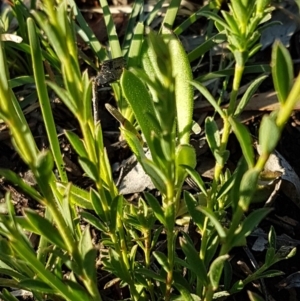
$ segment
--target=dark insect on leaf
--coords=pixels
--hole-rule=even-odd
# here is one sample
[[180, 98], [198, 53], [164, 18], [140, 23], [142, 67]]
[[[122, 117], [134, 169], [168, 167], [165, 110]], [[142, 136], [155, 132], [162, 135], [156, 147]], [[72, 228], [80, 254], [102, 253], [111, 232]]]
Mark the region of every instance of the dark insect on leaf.
[[100, 71], [97, 76], [96, 79], [96, 84], [99, 86], [104, 86], [116, 81], [119, 79], [122, 73], [123, 69], [126, 65], [126, 61], [124, 57], [120, 57], [118, 58], [117, 58], [105, 61], [102, 63]]

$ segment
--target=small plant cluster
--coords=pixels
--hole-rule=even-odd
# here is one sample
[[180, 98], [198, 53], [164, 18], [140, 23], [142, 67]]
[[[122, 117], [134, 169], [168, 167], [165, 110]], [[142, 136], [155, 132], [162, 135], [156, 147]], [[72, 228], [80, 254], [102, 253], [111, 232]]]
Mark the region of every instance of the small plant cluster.
[[[17, 300], [7, 288], [14, 287], [31, 291], [35, 300], [104, 300], [103, 288], [98, 286], [96, 260], [101, 259], [100, 268], [111, 275], [112, 282], [119, 282], [120, 287], [127, 287], [131, 300], [166, 300], [209, 301], [234, 294], [244, 289], [247, 284], [257, 279], [281, 275], [280, 271], [268, 269], [275, 263], [293, 256], [295, 249], [277, 249], [275, 230], [270, 228], [269, 245], [263, 265], [245, 279], [233, 283], [229, 259], [229, 253], [233, 247], [245, 245], [247, 237], [269, 212], [270, 208], [260, 208], [249, 213], [248, 210], [257, 188], [259, 177], [269, 156], [274, 150], [284, 127], [300, 95], [300, 76], [294, 81], [292, 63], [289, 53], [278, 41], [273, 45], [271, 71], [280, 106], [278, 110], [262, 118], [258, 140], [262, 153], [255, 159], [251, 135], [238, 117], [266, 75], [261, 75], [252, 82], [239, 101], [238, 94], [243, 73], [248, 61], [260, 48], [259, 37], [272, 10], [268, 0], [231, 0], [226, 11], [220, 10], [220, 3], [213, 1], [201, 8], [175, 28], [174, 23], [180, 4], [180, 0], [171, 0], [160, 29], [156, 32], [149, 29], [164, 1], [158, 1], [149, 14], [143, 13], [143, 1], [135, 0], [123, 42], [119, 42], [106, 0], [100, 0], [107, 28], [110, 47], [110, 59], [124, 57], [128, 66], [122, 73], [120, 80], [111, 84], [118, 107], [108, 109], [120, 123], [121, 134], [159, 192], [159, 198], [148, 192], [143, 193], [136, 204], [128, 203], [118, 190], [113, 180], [111, 168], [103, 141], [101, 122], [94, 122], [91, 102], [92, 94], [92, 82], [87, 73], [80, 70], [79, 56], [94, 69], [98, 69], [95, 61], [102, 62], [108, 58], [108, 52], [95, 38], [73, 0], [43, 0], [36, 10], [36, 3], [32, 0], [30, 11], [21, 1], [15, 0], [11, 11], [4, 11], [1, 20], [2, 38], [9, 27], [12, 15], [19, 22], [16, 34], [24, 40], [20, 43], [0, 41], [0, 116], [9, 128], [14, 148], [33, 173], [37, 185], [31, 186], [11, 170], [0, 169], [1, 176], [18, 186], [29, 197], [45, 207], [43, 216], [27, 207], [21, 216], [16, 215], [9, 192], [5, 197], [7, 214], [0, 214], [0, 286], [4, 287], [0, 295], [3, 300]], [[202, 57], [220, 40], [227, 41], [234, 65], [233, 81], [228, 108], [223, 108], [199, 79], [192, 80], [191, 62]], [[49, 90], [53, 91], [76, 118], [80, 128], [81, 136], [66, 130], [65, 135], [76, 153], [84, 174], [95, 183], [89, 191], [72, 185], [65, 170], [49, 98]], [[212, 116], [205, 119], [205, 135], [215, 161], [213, 182], [206, 184], [196, 170], [196, 153], [190, 142], [193, 113], [194, 89], [198, 90], [210, 103], [223, 122], [222, 132]], [[39, 150], [14, 92], [14, 88], [27, 83], [34, 83], [50, 146], [50, 151]], [[187, 54], [177, 36], [201, 17], [207, 17], [218, 32], [208, 31], [206, 41]], [[229, 155], [227, 144], [231, 131], [238, 138], [243, 154], [234, 172], [225, 168]], [[196, 246], [188, 233], [177, 229], [176, 222], [183, 217], [197, 228], [202, 243]], [[94, 62], [78, 51], [76, 43], [77, 34], [88, 44], [95, 57]], [[183, 190], [183, 183], [188, 175], [194, 180], [201, 192], [196, 195]], [[93, 244], [90, 232], [91, 226], [100, 232], [100, 249]], [[39, 237], [38, 246], [34, 249], [24, 231], [35, 233]], [[163, 235], [166, 239], [165, 249], [158, 249], [158, 243]], [[13, 71], [23, 76], [8, 78], [18, 61], [18, 69]], [[259, 295], [249, 292], [250, 300], [263, 300]], [[86, 224], [83, 231], [79, 224], [83, 219]], [[151, 155], [146, 157], [145, 147]], [[177, 252], [178, 243], [182, 251]]]

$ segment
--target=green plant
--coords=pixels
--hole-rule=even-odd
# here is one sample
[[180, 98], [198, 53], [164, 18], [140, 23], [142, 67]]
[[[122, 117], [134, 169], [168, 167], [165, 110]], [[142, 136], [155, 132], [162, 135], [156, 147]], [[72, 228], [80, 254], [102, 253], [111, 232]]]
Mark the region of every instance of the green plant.
[[[149, 25], [163, 1], [159, 1], [154, 11], [133, 28], [142, 9], [142, 2], [136, 0], [122, 48], [116, 36], [106, 0], [101, 2], [108, 27], [112, 59], [124, 55], [127, 59], [128, 68], [124, 70], [119, 83], [112, 83], [119, 110], [108, 108], [121, 124], [121, 133], [160, 193], [159, 199], [146, 192], [136, 205], [129, 203], [120, 195], [113, 181], [111, 170], [103, 142], [101, 123], [93, 123], [91, 103], [91, 82], [86, 72], [82, 74], [79, 67], [75, 33], [79, 32], [101, 62], [106, 56], [105, 50], [95, 39], [74, 3], [62, 1], [56, 5], [49, 0], [43, 2], [42, 11], [33, 10], [31, 14], [19, 1], [14, 9], [24, 41], [20, 46], [0, 42], [0, 66], [3, 71], [0, 76], [0, 116], [10, 129], [15, 149], [34, 174], [38, 186], [31, 187], [12, 171], [0, 169], [0, 174], [18, 186], [30, 197], [45, 207], [44, 217], [29, 209], [24, 209], [24, 216], [16, 216], [8, 192], [6, 196], [7, 214], [0, 214], [0, 273], [10, 277], [0, 279], [0, 285], [7, 287], [19, 287], [32, 291], [37, 300], [51, 299], [78, 300], [103, 300], [97, 280], [96, 258], [101, 251], [102, 269], [112, 274], [112, 281], [120, 281], [120, 287], [128, 286], [131, 300], [211, 300], [215, 297], [233, 294], [243, 289], [246, 284], [260, 278], [279, 275], [278, 271], [268, 270], [273, 264], [294, 254], [295, 250], [276, 251], [276, 236], [274, 230], [270, 229], [269, 246], [264, 264], [249, 277], [232, 284], [228, 260], [228, 254], [233, 247], [245, 244], [246, 238], [260, 221], [269, 213], [270, 209], [260, 208], [247, 215], [260, 175], [269, 156], [274, 149], [299, 95], [300, 77], [293, 83], [292, 61], [287, 51], [279, 42], [274, 44], [272, 55], [272, 74], [281, 109], [263, 118], [259, 131], [260, 157], [255, 161], [250, 133], [237, 119], [265, 75], [252, 82], [239, 103], [237, 94], [247, 59], [258, 49], [259, 26], [268, 14], [268, 1], [232, 1], [229, 12], [221, 12], [224, 20], [206, 6], [175, 29], [175, 33], [181, 32], [201, 15], [209, 16], [216, 22], [220, 38], [227, 39], [235, 60], [232, 92], [228, 109], [222, 109], [219, 103], [201, 83], [192, 80], [190, 62], [200, 57], [211, 47], [213, 40], [208, 40], [192, 54], [186, 54], [172, 29], [180, 1], [172, 0], [158, 33], [147, 29], [144, 37], [144, 23]], [[17, 48], [27, 53], [26, 68], [30, 71], [27, 79], [35, 83], [50, 143], [50, 152], [39, 151], [12, 88], [16, 79], [9, 80], [6, 54]], [[88, 192], [69, 183], [64, 169], [46, 88], [51, 88], [74, 115], [78, 121], [82, 137], [70, 132], [64, 133], [79, 157], [79, 162], [84, 172], [95, 184]], [[214, 180], [208, 186], [195, 171], [196, 160], [194, 150], [189, 143], [193, 110], [193, 85], [203, 94], [222, 118], [224, 125], [222, 134], [212, 117], [208, 117], [205, 123], [206, 138], [216, 161]], [[227, 141], [232, 129], [242, 148], [243, 156], [233, 174], [223, 168], [228, 158]], [[201, 237], [201, 244], [198, 250], [188, 234], [178, 230], [176, 223], [185, 218], [196, 225]], [[188, 173], [199, 186], [200, 194], [194, 195], [181, 189]], [[92, 225], [101, 235], [101, 250], [94, 248], [89, 229]], [[43, 60], [48, 61], [57, 74], [55, 81], [43, 73]], [[37, 248], [32, 247], [23, 229], [37, 234], [40, 238]], [[161, 236], [166, 238], [166, 251], [156, 249]], [[5, 300], [15, 300], [6, 289], [0, 295]], [[233, 214], [225, 226], [222, 222], [230, 208]], [[80, 218], [88, 224], [83, 231], [79, 226]], [[178, 241], [182, 249], [181, 257], [175, 249]], [[59, 179], [55, 178], [53, 168], [59, 170]], [[150, 156], [145, 156], [144, 147], [149, 148]], [[63, 277], [66, 269], [70, 272], [68, 279]], [[282, 79], [282, 73], [288, 74], [288, 79]], [[251, 299], [260, 299], [251, 293]], [[266, 139], [271, 134], [275, 139]], [[82, 209], [78, 214], [77, 205]], [[73, 21], [73, 13], [78, 23]], [[224, 291], [219, 290], [224, 283]]]

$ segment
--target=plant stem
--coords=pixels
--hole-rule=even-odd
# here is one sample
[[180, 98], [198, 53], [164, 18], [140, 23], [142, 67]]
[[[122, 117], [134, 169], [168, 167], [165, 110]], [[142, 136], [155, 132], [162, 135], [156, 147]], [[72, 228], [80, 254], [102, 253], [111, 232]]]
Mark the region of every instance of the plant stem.
[[91, 162], [97, 162], [96, 153], [95, 154], [94, 144], [92, 138], [92, 130], [87, 123], [81, 120], [79, 120], [80, 126], [83, 136], [83, 140]]
[[88, 291], [92, 298], [92, 300], [97, 300], [102, 301], [102, 299], [97, 286], [97, 282], [93, 280], [95, 279], [88, 277], [84, 277], [83, 282]]
[[[229, 137], [231, 130], [231, 126], [229, 120], [229, 119], [226, 115], [226, 119], [223, 119], [224, 125], [223, 130], [220, 147], [220, 152], [221, 154], [224, 153], [227, 147], [227, 145]], [[220, 175], [224, 167], [225, 161], [221, 162], [223, 163], [216, 163], [214, 175], [214, 182], [217, 186], [219, 179]]]
[[[226, 113], [226, 118], [223, 119], [224, 124], [220, 147], [220, 153], [223, 154], [226, 150], [230, 133], [231, 131], [231, 125], [229, 121], [229, 117], [233, 116], [236, 105], [238, 92], [244, 69], [244, 64], [242, 65], [236, 64], [235, 66], [234, 81], [233, 79], [232, 93], [231, 91], [229, 106]], [[216, 163], [214, 175], [214, 182], [218, 183], [220, 175], [223, 169], [226, 162], [225, 160], [220, 163]]]
[[229, 108], [228, 106], [227, 112], [229, 116], [232, 116], [236, 107], [236, 102], [238, 94], [238, 92], [244, 69], [244, 64], [240, 65], [237, 62], [235, 66], [235, 71], [234, 76], [232, 90], [230, 97]]
[[[146, 269], [148, 269], [150, 268], [151, 258], [150, 260], [151, 252], [151, 230], [147, 229], [144, 231], [143, 232], [143, 236], [145, 240], [144, 251], [145, 261], [145, 265]], [[148, 286], [148, 290], [150, 294], [151, 300], [151, 301], [155, 301], [155, 298], [153, 288], [153, 284], [151, 280], [149, 279], [147, 280]]]
[[202, 237], [201, 242], [200, 255], [199, 253], [200, 259], [205, 260], [205, 255], [206, 253], [208, 233], [207, 228], [209, 220], [209, 218], [207, 217], [205, 217], [204, 223]]
[[165, 301], [169, 301], [171, 296], [171, 290], [173, 282], [174, 255], [175, 253], [175, 240], [176, 236], [174, 232], [175, 219], [176, 201], [176, 195], [174, 195], [174, 185], [173, 187], [171, 180], [167, 185], [167, 193], [166, 198], [164, 203], [166, 204], [165, 212], [166, 218], [169, 222], [166, 226], [167, 236], [168, 263], [169, 266], [168, 269], [166, 280], [166, 284]]
[[121, 248], [121, 252], [123, 260], [123, 261], [125, 264], [127, 269], [129, 270], [130, 268], [130, 264], [128, 260], [128, 253], [125, 236], [124, 230], [121, 218], [118, 213], [117, 222], [117, 227], [119, 235], [119, 239]]
[[213, 298], [213, 289], [211, 285], [208, 285], [207, 290], [206, 288], [205, 296], [203, 300], [204, 301], [211, 301]]
[[[202, 234], [201, 245], [200, 249], [199, 256], [201, 260], [205, 261], [206, 252], [207, 246], [207, 239], [208, 237], [207, 228], [209, 220], [209, 218], [207, 217], [205, 217]], [[198, 276], [197, 278], [196, 291], [196, 293], [198, 296], [202, 296], [203, 292], [203, 284], [202, 286], [201, 281]]]
[[167, 243], [168, 257], [169, 269], [167, 275], [166, 282], [166, 286], [165, 301], [169, 301], [171, 296], [171, 290], [173, 281], [173, 277], [174, 259], [174, 255], [175, 251], [174, 244], [175, 234], [173, 230], [167, 232]]

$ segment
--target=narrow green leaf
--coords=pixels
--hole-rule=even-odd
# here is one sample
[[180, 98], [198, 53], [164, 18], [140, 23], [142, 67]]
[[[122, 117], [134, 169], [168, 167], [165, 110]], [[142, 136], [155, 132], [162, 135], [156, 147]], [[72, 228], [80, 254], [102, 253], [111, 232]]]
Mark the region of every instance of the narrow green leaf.
[[217, 199], [224, 197], [222, 196], [227, 196], [231, 190], [231, 189], [234, 185], [234, 183], [236, 179], [236, 174], [232, 174], [229, 179], [223, 184], [219, 190], [217, 195]]
[[225, 20], [231, 29], [231, 32], [234, 34], [239, 34], [240, 30], [239, 32], [239, 24], [237, 24], [237, 20], [233, 17], [233, 15], [226, 11], [224, 11], [222, 10], [221, 12]]
[[266, 278], [271, 278], [281, 276], [286, 274], [282, 271], [276, 270], [267, 270], [260, 274], [259, 275], [257, 279]]
[[123, 262], [120, 257], [120, 256], [115, 250], [111, 249], [109, 251], [109, 262], [113, 268], [114, 269], [113, 271], [116, 276], [121, 278], [121, 279], [127, 283], [130, 283], [131, 279], [130, 274], [127, 268], [124, 264], [122, 264]]
[[79, 243], [78, 248], [79, 246], [79, 251], [82, 258], [83, 259], [86, 254], [89, 250], [93, 248], [92, 242], [91, 240], [90, 229], [89, 225], [87, 225], [82, 233]]
[[222, 166], [224, 166], [226, 163], [229, 157], [230, 153], [228, 150], [221, 151], [218, 149], [216, 149], [213, 153], [214, 156], [216, 160], [216, 162]]
[[77, 34], [81, 36], [85, 43], [87, 43], [95, 54], [96, 54], [100, 61], [104, 60], [106, 55], [106, 53], [105, 46], [102, 46], [98, 39], [96, 38], [94, 33], [91, 28], [87, 23], [87, 21], [83, 16], [80, 10], [76, 4], [74, 0], [69, 0], [69, 4], [71, 7], [77, 22], [79, 26], [77, 27], [75, 23], [75, 26]]
[[291, 89], [293, 82], [294, 75], [293, 74], [293, 63], [290, 55], [287, 49], [283, 45], [280, 41], [276, 41], [273, 46], [272, 51], [272, 59], [271, 64], [272, 70], [272, 74], [274, 86], [280, 103], [284, 104]]
[[89, 250], [85, 255], [82, 263], [86, 274], [88, 279], [95, 282], [97, 281], [96, 276], [96, 260], [98, 251], [94, 248], [93, 248]]
[[174, 29], [174, 33], [178, 36], [178, 35], [182, 34], [182, 32], [189, 28], [192, 24], [193, 24], [200, 18], [201, 18], [200, 12], [209, 10], [209, 5], [203, 5], [205, 6], [201, 6], [201, 8], [197, 11], [192, 14], [186, 18], [185, 18], [183, 22]]
[[93, 181], [98, 182], [99, 176], [97, 169], [94, 163], [89, 160], [88, 158], [84, 157], [79, 157], [78, 160], [80, 165], [88, 177], [92, 179]]
[[[69, 201], [73, 204], [85, 209], [93, 209], [93, 205], [90, 201], [90, 197], [89, 192], [77, 186], [73, 185], [71, 185], [70, 192]], [[68, 184], [56, 181], [56, 187], [59, 192], [62, 196], [66, 194], [65, 193]]]
[[[93, 208], [93, 209], [99, 217], [99, 218], [104, 219], [105, 219], [105, 216], [103, 206], [103, 201], [102, 203], [99, 194], [95, 190], [91, 188], [90, 191], [89, 198], [92, 204]], [[109, 205], [111, 202], [111, 197], [109, 193], [108, 193], [106, 197], [106, 200]]]
[[[206, 74], [202, 76], [197, 77], [195, 80], [196, 82], [200, 82], [203, 84], [208, 81], [215, 79], [224, 77], [229, 76], [234, 74], [234, 68], [228, 68], [226, 69], [209, 73]], [[243, 74], [255, 73], [259, 73], [259, 74], [263, 73], [267, 73], [271, 72], [271, 69], [269, 65], [265, 65], [262, 64], [258, 65], [246, 66], [244, 70]]]
[[4, 301], [18, 301], [18, 299], [11, 294], [8, 290], [4, 288], [2, 291], [2, 293], [0, 293], [0, 297], [3, 298]]
[[123, 92], [126, 99], [129, 103], [133, 111], [135, 116], [138, 123], [150, 148], [151, 145], [151, 135], [152, 131], [159, 133], [160, 129], [156, 128], [156, 125], [151, 122], [151, 119], [144, 117], [148, 115], [156, 116], [153, 104], [148, 91], [142, 81], [135, 75], [131, 72], [125, 69], [121, 77], [120, 81]]
[[68, 140], [74, 149], [75, 151], [79, 156], [80, 157], [88, 157], [88, 155], [86, 149], [82, 140], [76, 134], [71, 131], [65, 131], [65, 134]]
[[243, 95], [243, 96], [238, 105], [235, 111], [234, 116], [238, 116], [241, 114], [251, 98], [256, 91], [259, 86], [268, 76], [269, 75], [263, 75], [261, 76], [260, 76], [252, 82]]
[[[11, 278], [18, 279], [25, 279], [26, 277], [20, 273], [17, 272], [10, 267], [11, 268], [0, 268], [0, 272], [2, 276], [3, 275], [10, 276]], [[3, 265], [3, 262], [0, 262], [0, 266]], [[1, 280], [0, 282], [0, 286], [2, 286]]]
[[204, 286], [208, 284], [207, 272], [205, 266], [203, 262], [200, 258], [199, 256], [199, 252], [197, 252], [195, 248], [187, 239], [183, 238], [179, 238], [180, 245], [182, 249], [186, 256], [186, 260], [189, 264], [189, 269], [190, 267], [191, 271], [195, 273], [197, 277], [201, 284], [202, 285]]
[[51, 88], [64, 103], [72, 113], [74, 116], [78, 116], [78, 107], [76, 103], [71, 97], [66, 90], [60, 87], [56, 84], [52, 82], [48, 81], [46, 81], [47, 85]]
[[121, 218], [118, 214], [121, 209], [122, 212], [123, 204], [123, 196], [118, 195], [113, 199], [111, 204], [110, 207], [110, 222], [109, 227], [111, 232], [113, 233], [116, 231], [117, 223], [118, 219]]
[[157, 228], [154, 232], [151, 244], [151, 248], [153, 248], [157, 245], [158, 239], [159, 239], [161, 234], [164, 230], [164, 223], [163, 223], [160, 221], [162, 225]]
[[[64, 215], [64, 219], [66, 223], [70, 230], [70, 232], [76, 235], [75, 233], [74, 224], [74, 216], [72, 215], [71, 208], [72, 205], [70, 201], [71, 195], [71, 190], [72, 184], [73, 183], [69, 182], [63, 195], [61, 205], [62, 211]], [[50, 218], [51, 214], [48, 212], [46, 212], [48, 214], [45, 216], [47, 219], [48, 215]]]
[[46, 283], [42, 281], [34, 279], [25, 279], [27, 280], [22, 280], [19, 282], [20, 286], [21, 286], [27, 289], [27, 290], [36, 291], [41, 293], [56, 294], [57, 292]]
[[256, 210], [251, 213], [247, 217], [243, 222], [241, 226], [236, 232], [232, 242], [232, 246], [239, 246], [245, 239], [262, 220], [262, 219], [272, 211], [272, 209], [268, 208], [261, 208]]
[[218, 218], [214, 212], [210, 209], [205, 207], [199, 206], [199, 210], [207, 216], [215, 227], [215, 228], [219, 235], [222, 241], [223, 239], [223, 242], [226, 238], [226, 232], [225, 230], [219, 221]]
[[240, 184], [244, 175], [248, 169], [248, 166], [243, 156], [239, 161], [233, 175], [235, 176], [235, 180], [232, 188], [229, 194], [229, 198], [231, 199], [231, 205], [233, 209], [234, 213], [235, 212], [238, 205], [239, 197], [240, 196], [239, 192], [240, 188]]
[[[139, 65], [139, 61], [142, 44], [144, 31], [144, 24], [140, 22], [138, 22], [134, 30], [134, 34], [130, 44], [130, 47], [128, 53], [128, 59], [127, 64], [128, 68], [132, 67], [136, 67]], [[127, 49], [123, 49], [123, 55], [126, 50]]]
[[171, 31], [166, 29], [166, 35], [163, 35], [164, 39], [168, 46], [170, 55], [172, 67], [172, 75], [175, 80], [174, 89], [175, 87], [175, 97], [177, 112], [177, 126], [180, 144], [189, 144], [190, 133], [192, 125], [193, 106], [194, 104], [193, 96], [194, 94], [193, 89], [189, 82], [193, 79], [191, 67], [186, 53], [180, 41]]
[[270, 266], [274, 264], [275, 262], [275, 254], [276, 250], [272, 247], [268, 247], [267, 250], [265, 257], [265, 263], [264, 263], [266, 266]]
[[171, 300], [176, 301], [180, 301], [184, 300], [181, 298], [188, 298], [183, 301], [189, 300], [187, 301], [191, 300], [192, 301], [201, 301], [201, 298], [197, 295], [189, 293], [189, 296], [185, 296], [184, 294], [184, 297], [181, 293], [181, 296], [175, 297]]
[[187, 172], [190, 176], [195, 182], [203, 194], [207, 197], [208, 194], [207, 191], [205, 184], [200, 175], [197, 171], [189, 166], [185, 166], [187, 165], [184, 166]]
[[280, 130], [276, 124], [275, 118], [276, 116], [269, 115], [265, 115], [262, 120], [261, 123], [259, 130], [259, 145], [261, 149], [261, 153], [264, 154], [268, 154], [272, 153], [276, 146], [279, 140], [280, 136]]
[[192, 289], [187, 280], [183, 277], [181, 273], [177, 271], [174, 271], [173, 275], [174, 281], [174, 287], [180, 292], [182, 300], [187, 301], [193, 301], [193, 299], [190, 292], [192, 291]]
[[[153, 97], [154, 102], [155, 101], [159, 100], [157, 95], [159, 91], [156, 91], [155, 87], [153, 87], [147, 82], [151, 82], [155, 83], [157, 80], [161, 83], [165, 82], [164, 81], [163, 77], [160, 71], [157, 61], [157, 55], [154, 48], [149, 39], [145, 39], [142, 45], [141, 54], [141, 63], [143, 71], [144, 71], [149, 78], [150, 79], [146, 81]], [[151, 30], [149, 34], [156, 35], [156, 33], [152, 33], [152, 31]]]
[[283, 128], [290, 117], [294, 108], [296, 104], [300, 99], [300, 75], [298, 75], [285, 103], [281, 108], [278, 113], [277, 120], [276, 118], [276, 123], [282, 130]]
[[[12, 224], [13, 225], [9, 227], [14, 227], [12, 228], [16, 229], [16, 214], [15, 209], [11, 201], [11, 193], [9, 190], [5, 195], [5, 201], [7, 208], [8, 216], [10, 217], [8, 218], [11, 222]], [[11, 232], [8, 228], [7, 230], [7, 225], [4, 229], [5, 234], [11, 235], [10, 232]], [[0, 217], [1, 219], [1, 215]], [[4, 216], [3, 218], [5, 218]]]
[[136, 135], [131, 131], [121, 127], [120, 129], [122, 134], [127, 142], [129, 146], [137, 158], [137, 159], [139, 162], [146, 157], [140, 140], [138, 136]]
[[166, 222], [163, 210], [157, 199], [152, 195], [150, 193], [144, 192], [145, 197], [147, 202], [152, 209], [156, 217], [161, 223], [162, 224], [166, 226]]
[[48, 151], [42, 151], [38, 153], [35, 163], [35, 167], [37, 171], [35, 173], [36, 179], [38, 183], [39, 184], [40, 184], [40, 180], [50, 179], [50, 176], [52, 173], [53, 168], [54, 164], [53, 158], [50, 152]]
[[[0, 236], [0, 240], [1, 254], [2, 258], [7, 256], [8, 259], [10, 257], [13, 258], [13, 251], [12, 247], [6, 238], [3, 237], [5, 236]], [[10, 269], [14, 269], [15, 268], [13, 264], [10, 264], [11, 259], [7, 262], [4, 263], [4, 262], [3, 258], [1, 262], [0, 260], [0, 267], [7, 269], [12, 268]], [[4, 225], [10, 222], [10, 218], [8, 217], [4, 219], [2, 215], [1, 218], [1, 223]], [[24, 220], [24, 218], [23, 217], [19, 217], [19, 219]], [[19, 222], [16, 216], [17, 223], [19, 224]], [[3, 232], [5, 233], [7, 231], [3, 231], [2, 234]], [[28, 224], [27, 222], [26, 224]]]
[[269, 246], [275, 249], [276, 249], [276, 242], [277, 238], [276, 237], [276, 233], [274, 228], [273, 225], [271, 225], [270, 230], [268, 234], [268, 238]]
[[293, 246], [281, 246], [279, 250], [277, 252], [275, 256], [276, 258], [276, 262], [280, 261], [284, 259], [288, 259], [292, 257], [296, 254], [297, 248]]
[[129, 257], [131, 264], [131, 268], [134, 269], [135, 267], [136, 254], [139, 246], [140, 245], [137, 244], [133, 245], [133, 246], [130, 251]]
[[270, 208], [260, 208], [256, 210], [249, 214], [243, 222], [241, 228], [241, 236], [247, 236], [252, 232], [254, 228], [258, 226], [258, 224], [274, 209]]
[[229, 261], [225, 261], [227, 262], [224, 262], [224, 289], [225, 291], [229, 291], [231, 284], [233, 280], [233, 271], [231, 263]]
[[145, 25], [150, 27], [150, 26], [153, 21], [157, 16], [161, 9], [164, 3], [164, 0], [158, 0], [160, 1], [156, 1], [156, 2], [152, 9], [144, 19], [144, 21]]
[[50, 221], [44, 218], [37, 213], [33, 210], [29, 209], [25, 209], [25, 217], [34, 228], [35, 229], [35, 233], [45, 236], [50, 242], [56, 245], [60, 248], [64, 250], [66, 250], [66, 246], [59, 232], [56, 227], [54, 227]]
[[212, 117], [207, 117], [205, 121], [205, 133], [207, 141], [212, 152], [214, 154], [215, 151], [219, 149], [220, 145], [220, 133], [218, 127], [216, 123], [213, 119]]
[[220, 245], [220, 239], [217, 232], [215, 231], [211, 231], [208, 236], [208, 242], [207, 244], [208, 248], [206, 249], [205, 256], [205, 261], [204, 259], [205, 266], [209, 266], [211, 262], [216, 256], [218, 249]]
[[34, 18], [40, 27], [45, 33], [48, 39], [51, 43], [54, 48], [55, 52], [59, 58], [65, 57], [64, 47], [63, 49], [64, 44], [59, 41], [59, 35], [53, 29], [53, 23], [47, 22], [47, 18], [46, 15], [39, 14], [38, 11], [32, 10], [31, 13], [34, 17]]
[[196, 81], [191, 81], [191, 83], [204, 97], [213, 107], [219, 114], [221, 117], [225, 119], [226, 118], [225, 114], [214, 98], [208, 90], [204, 85]]
[[30, 42], [31, 51], [32, 57], [31, 55], [32, 60], [35, 82], [36, 87], [41, 110], [50, 146], [55, 163], [62, 181], [67, 181], [67, 177], [65, 169], [58, 139], [54, 120], [51, 106], [45, 81], [44, 65], [43, 65], [41, 49], [37, 33], [37, 29], [34, 22], [32, 18], [27, 19], [28, 34]]
[[241, 32], [241, 28], [245, 28], [248, 22], [248, 15], [247, 10], [249, 11], [250, 9], [246, 7], [244, 7], [241, 1], [234, 1], [230, 3], [231, 5], [231, 10], [233, 13], [234, 17], [238, 23]]
[[136, 273], [138, 273], [144, 276], [149, 277], [149, 278], [163, 283], [166, 280], [165, 277], [156, 273], [151, 270], [143, 268], [140, 268], [136, 270]]
[[154, 148], [155, 150], [155, 152], [154, 157], [151, 153], [153, 161], [157, 166], [164, 168], [166, 167], [166, 162], [169, 162], [174, 159], [172, 156], [173, 154], [170, 149], [170, 144], [168, 140], [167, 141], [160, 136], [159, 138], [155, 133], [152, 137], [153, 150]]
[[[123, 40], [122, 45], [122, 53], [124, 57], [127, 57], [128, 51], [129, 47], [130, 48], [132, 53], [128, 56], [131, 57], [139, 57], [139, 52], [143, 38], [143, 36], [144, 24], [139, 22], [137, 20], [142, 11], [143, 7], [143, 0], [136, 0], [133, 5], [131, 13], [128, 20]], [[137, 64], [128, 64], [128, 66], [137, 66]], [[137, 49], [135, 50], [137, 51], [133, 51], [133, 48]]]
[[202, 233], [204, 222], [205, 217], [204, 214], [199, 210], [199, 206], [196, 200], [193, 195], [186, 191], [184, 191], [184, 200], [187, 207], [188, 211], [191, 216], [193, 220], [200, 230]]
[[168, 28], [172, 28], [175, 21], [175, 19], [177, 15], [177, 13], [180, 7], [181, 0], [171, 0], [164, 18], [162, 24], [161, 30], [164, 34], [165, 33], [164, 30], [166, 29], [165, 26]]
[[170, 267], [168, 261], [168, 259], [164, 253], [158, 251], [154, 251], [153, 254], [153, 255], [158, 262], [166, 272], [167, 274], [170, 270]]
[[80, 214], [84, 220], [85, 220], [90, 224], [100, 231], [106, 233], [108, 230], [106, 226], [96, 217], [92, 214], [86, 211], [82, 211]]
[[42, 197], [37, 190], [36, 190], [31, 186], [24, 182], [24, 180], [19, 176], [11, 170], [5, 169], [1, 169], [0, 167], [0, 175], [2, 176], [8, 181], [19, 187], [23, 192], [27, 194], [35, 200], [41, 203], [42, 203]]
[[208, 11], [203, 11], [198, 13], [203, 16], [204, 16], [213, 20], [222, 26], [223, 28], [228, 30], [231, 31], [231, 29], [223, 19], [214, 12]]
[[110, 11], [109, 6], [106, 0], [100, 0], [100, 3], [103, 10], [104, 19], [108, 35], [110, 50], [111, 48], [112, 58], [122, 57], [122, 53], [120, 44], [116, 29], [115, 23], [113, 19], [112, 15]]
[[167, 184], [168, 180], [167, 177], [162, 170], [158, 167], [150, 160], [146, 158], [145, 158], [141, 160], [141, 164], [147, 175], [148, 174], [149, 175], [152, 181], [155, 186], [161, 193], [165, 195], [167, 191]]
[[64, 279], [63, 282], [65, 287], [64, 290], [67, 291], [67, 290], [73, 293], [72, 294], [73, 299], [69, 299], [72, 300], [89, 300], [90, 298], [89, 294], [83, 289], [83, 287], [76, 282], [75, 283], [75, 278], [74, 280]]
[[249, 168], [252, 168], [254, 165], [254, 152], [252, 144], [252, 140], [249, 132], [246, 127], [235, 119], [234, 118], [230, 118], [230, 123], [235, 134], [239, 142], [244, 156]]
[[[121, 112], [117, 109], [108, 103], [106, 103], [105, 106], [109, 113], [122, 125], [120, 126], [133, 134], [143, 143], [143, 141], [140, 135], [137, 130], [131, 122], [123, 116]], [[100, 129], [99, 132], [101, 133]], [[100, 140], [103, 141], [103, 139]], [[103, 148], [102, 146], [101, 149]]]
[[253, 168], [254, 169], [249, 169], [244, 175], [241, 182], [240, 189], [239, 193], [240, 197], [238, 204], [244, 211], [247, 211], [250, 204], [253, 196], [257, 188], [258, 179], [259, 175], [259, 171]]
[[135, 279], [136, 283], [139, 283], [139, 285], [145, 287], [143, 288], [148, 288], [148, 278], [146, 279], [147, 278], [143, 275], [136, 273], [135, 274]]
[[177, 168], [176, 173], [177, 173], [176, 178], [179, 184], [180, 182], [185, 180], [184, 179], [186, 175], [186, 171], [185, 166], [189, 166], [191, 169], [195, 168], [197, 163], [196, 160], [196, 153], [194, 148], [190, 145], [184, 145], [180, 144], [176, 149], [175, 159], [175, 163]]
[[[262, 47], [262, 46], [260, 43], [255, 45], [249, 50], [248, 57], [249, 58], [256, 54]], [[259, 39], [261, 35], [257, 32], [256, 32], [257, 34], [254, 38], [254, 39], [251, 44], [254, 43], [256, 43]]]
[[218, 33], [205, 41], [195, 48], [189, 53], [188, 54], [188, 59], [190, 63], [191, 63], [198, 59], [211, 49], [216, 45], [225, 41], [226, 40], [226, 36], [225, 33]]
[[214, 290], [217, 290], [219, 286], [219, 282], [221, 277], [224, 266], [225, 260], [226, 262], [229, 258], [229, 255], [225, 254], [227, 255], [220, 256], [215, 259], [212, 263], [210, 267], [209, 274], [210, 281], [212, 286]]
[[237, 280], [239, 281], [235, 282], [230, 290], [231, 293], [236, 293], [242, 291], [244, 287], [244, 284], [242, 280]]

